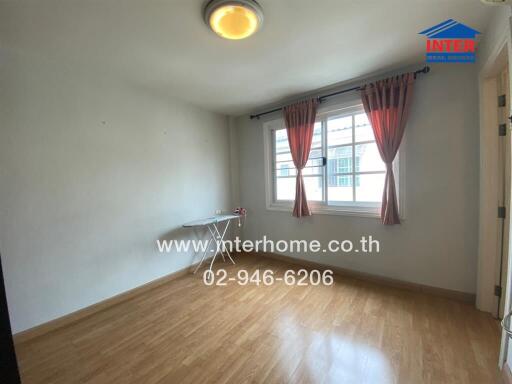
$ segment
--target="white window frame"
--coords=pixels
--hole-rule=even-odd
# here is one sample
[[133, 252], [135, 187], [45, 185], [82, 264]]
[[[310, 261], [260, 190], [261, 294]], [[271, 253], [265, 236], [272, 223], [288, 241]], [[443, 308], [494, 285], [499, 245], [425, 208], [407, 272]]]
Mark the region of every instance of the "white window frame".
[[[273, 130], [284, 129], [284, 120], [281, 118], [263, 122], [264, 153], [265, 167], [265, 182], [266, 206], [267, 210], [290, 212], [293, 210], [294, 201], [277, 201], [275, 196], [276, 188], [274, 182], [274, 172], [273, 168], [275, 152], [273, 146]], [[339, 205], [329, 204], [325, 201], [308, 201], [309, 207], [314, 214], [342, 215], [378, 218], [380, 218], [381, 203], [346, 202]], [[399, 205], [399, 212], [401, 219], [405, 219], [405, 134], [399, 150], [393, 164], [393, 168], [397, 185], [397, 197]], [[364, 110], [360, 100], [320, 108], [317, 114], [317, 119], [339, 115], [356, 113]], [[324, 190], [328, 179], [327, 164], [324, 168]], [[326, 133], [324, 129], [322, 149], [327, 150], [326, 143]]]

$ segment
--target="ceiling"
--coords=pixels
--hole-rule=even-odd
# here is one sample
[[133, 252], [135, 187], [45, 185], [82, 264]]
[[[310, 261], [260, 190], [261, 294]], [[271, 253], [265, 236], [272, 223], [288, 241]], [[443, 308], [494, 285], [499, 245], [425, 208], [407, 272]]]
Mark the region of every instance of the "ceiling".
[[248, 40], [234, 41], [220, 39], [204, 25], [201, 11], [204, 0], [53, 0], [37, 1], [12, 0], [0, 2], [0, 41], [3, 46], [42, 55], [56, 61], [62, 61], [118, 75], [167, 96], [180, 98], [210, 110], [226, 114], [237, 115], [253, 111], [291, 96], [362, 76], [423, 61], [425, 38], [417, 33], [450, 17], [484, 32], [495, 8], [483, 5], [477, 0], [259, 0], [265, 15], [264, 28]]

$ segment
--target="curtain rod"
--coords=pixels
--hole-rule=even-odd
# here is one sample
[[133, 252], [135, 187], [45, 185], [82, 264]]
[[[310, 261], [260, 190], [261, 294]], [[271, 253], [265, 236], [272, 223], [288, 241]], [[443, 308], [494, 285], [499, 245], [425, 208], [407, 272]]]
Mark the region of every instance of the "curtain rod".
[[[328, 94], [318, 97], [319, 102], [323, 102], [325, 99], [345, 93], [353, 91], [361, 90], [364, 85], [360, 85], [362, 86], [358, 86], [346, 89]], [[273, 113], [279, 111], [283, 109], [283, 107], [279, 107], [274, 109], [259, 113], [250, 116], [250, 120], [255, 118], [259, 119], [261, 116]], [[426, 74], [431, 71], [429, 66], [424, 66], [423, 68], [415, 71], [414, 74], [414, 79], [419, 74]]]

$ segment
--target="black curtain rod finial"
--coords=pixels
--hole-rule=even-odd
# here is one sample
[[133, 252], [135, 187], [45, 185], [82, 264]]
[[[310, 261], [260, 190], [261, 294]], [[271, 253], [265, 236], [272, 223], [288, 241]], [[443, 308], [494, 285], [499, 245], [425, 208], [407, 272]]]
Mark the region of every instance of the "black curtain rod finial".
[[428, 66], [424, 66], [423, 68], [414, 72], [414, 79], [416, 79], [417, 75], [422, 74], [426, 74], [430, 72], [430, 67]]
[[415, 75], [421, 73], [426, 74], [430, 72], [430, 67], [428, 66], [424, 66], [423, 68], [414, 72]]

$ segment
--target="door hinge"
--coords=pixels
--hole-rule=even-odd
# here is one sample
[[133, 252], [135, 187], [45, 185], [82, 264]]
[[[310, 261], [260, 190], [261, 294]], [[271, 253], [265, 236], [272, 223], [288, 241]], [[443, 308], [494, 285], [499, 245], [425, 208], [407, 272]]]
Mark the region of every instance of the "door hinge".
[[507, 125], [505, 124], [499, 124], [499, 136], [506, 136], [507, 130]]
[[505, 94], [503, 95], [498, 96], [498, 107], [505, 107], [506, 105], [506, 96]]
[[506, 208], [505, 206], [501, 206], [499, 207], [498, 208], [498, 218], [505, 218], [506, 216]]
[[502, 293], [502, 287], [497, 285], [495, 285], [494, 288], [494, 295], [498, 297], [501, 297]]

